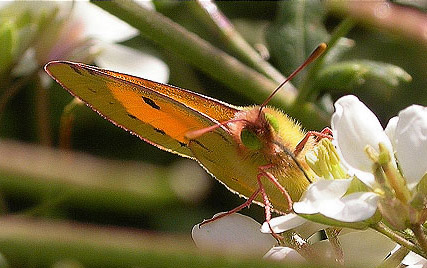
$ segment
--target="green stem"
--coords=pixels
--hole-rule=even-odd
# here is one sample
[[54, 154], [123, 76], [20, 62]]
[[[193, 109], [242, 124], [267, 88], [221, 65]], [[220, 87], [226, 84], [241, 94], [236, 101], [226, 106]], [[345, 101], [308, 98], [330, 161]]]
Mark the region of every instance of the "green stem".
[[44, 200], [36, 205], [27, 209], [19, 211], [16, 213], [12, 213], [13, 215], [26, 216], [31, 217], [29, 216], [36, 217], [43, 216], [48, 217], [50, 212], [54, 211], [58, 206], [64, 203], [69, 200], [73, 195], [77, 195], [75, 191], [65, 189], [61, 192], [56, 192], [51, 195], [46, 195]]
[[35, 109], [37, 129], [37, 133], [38, 139], [41, 145], [48, 146], [52, 146], [52, 134], [50, 120], [48, 93], [48, 90], [41, 85], [40, 78], [36, 77], [34, 80], [35, 86]]
[[334, 251], [336, 259], [336, 262], [342, 265], [344, 264], [344, 253], [340, 242], [338, 238], [338, 236], [341, 231], [341, 229], [339, 228], [326, 228], [325, 231], [329, 241]]
[[[188, 31], [168, 18], [156, 12], [145, 9], [131, 1], [95, 1], [93, 3], [138, 29], [141, 34], [149, 38], [168, 50], [180, 56], [184, 60], [226, 85], [231, 89], [259, 103], [265, 100], [277, 86], [277, 83], [245, 65], [233, 57], [213, 46], [193, 33]], [[276, 95], [271, 104], [281, 107], [285, 111], [289, 112], [290, 116], [297, 117], [303, 124], [312, 128], [322, 129], [329, 120], [329, 115], [314, 106], [310, 104], [299, 107], [296, 109], [290, 109], [290, 105], [294, 102], [296, 96], [292, 90], [287, 90], [286, 87]]]
[[[277, 85], [277, 83], [245, 65], [233, 57], [213, 46], [195, 34], [190, 32], [180, 25], [172, 21], [168, 18], [156, 12], [144, 8], [132, 1], [94, 1], [93, 3], [99, 6], [108, 12], [118, 17], [138, 29], [142, 35], [154, 41], [164, 48], [173, 52], [181, 56], [181, 58], [236, 91], [258, 102], [264, 100], [274, 89]], [[294, 98], [291, 91], [283, 90], [278, 98], [283, 106], [287, 107]]]
[[425, 259], [427, 256], [427, 254], [426, 254], [416, 245], [400, 235], [389, 228], [384, 224], [384, 223], [380, 222], [379, 223], [369, 226], [373, 229], [379, 232], [388, 237], [395, 242], [408, 249], [424, 257]]
[[317, 92], [313, 92], [312, 84], [318, 73], [322, 67], [324, 63], [325, 57], [330, 50], [336, 45], [340, 38], [345, 36], [354, 27], [355, 23], [352, 19], [346, 18], [336, 27], [330, 38], [328, 43], [328, 47], [321, 57], [319, 57], [312, 65], [300, 88], [299, 93], [297, 97], [294, 105], [300, 105], [308, 101], [313, 95]]
[[[236, 56], [238, 58], [259, 72], [279, 83], [285, 80], [285, 77], [276, 69], [261, 57], [257, 51], [245, 40], [224, 15], [215, 4], [213, 1], [207, 1], [197, 0], [193, 5], [197, 13], [202, 17], [202, 21], [209, 20], [209, 23], [221, 37], [224, 43]], [[289, 84], [289, 90], [293, 87]]]
[[133, 229], [128, 229], [116, 227], [105, 227], [97, 225], [81, 224], [56, 220], [46, 220], [11, 217], [1, 217], [0, 222], [0, 251], [2, 255], [2, 267], [6, 267], [3, 262], [8, 261], [7, 267], [133, 267], [158, 268], [157, 267], [169, 268], [184, 267], [189, 268], [212, 267], [232, 267], [236, 268], [251, 267], [262, 267], [277, 268], [284, 267], [282, 263], [263, 260], [258, 256], [252, 256], [242, 257], [207, 254], [195, 247], [189, 235], [169, 235], [152, 232], [149, 233]]
[[[9, 87], [8, 87], [4, 90], [2, 95], [0, 97], [0, 116], [2, 115], [9, 100], [18, 93], [20, 89], [26, 85], [30, 80], [34, 78], [34, 73], [29, 75], [28, 75], [21, 78], [15, 82]], [[4, 86], [2, 85], [0, 87], [1, 88]]]
[[71, 140], [72, 124], [74, 120], [73, 112], [76, 107], [83, 104], [79, 99], [75, 98], [72, 101], [65, 106], [60, 120], [59, 141], [59, 148], [64, 149], [70, 149], [71, 147]]
[[424, 256], [427, 255], [427, 238], [425, 233], [421, 224], [415, 224], [411, 226], [411, 230], [413, 231], [414, 235], [423, 251], [425, 252]]
[[306, 259], [312, 262], [319, 262], [319, 256], [314, 250], [311, 246], [312, 245], [300, 236], [300, 235], [293, 231], [287, 231], [282, 234], [283, 240], [280, 241], [285, 245], [283, 246], [289, 247], [295, 250], [302, 256]]
[[84, 154], [25, 144], [3, 140], [0, 144], [0, 156], [8, 156], [0, 158], [0, 192], [6, 196], [24, 196], [28, 199], [36, 202], [60, 194], [69, 198], [54, 200], [49, 202], [88, 207], [103, 207], [134, 215], [179, 202], [178, 198], [170, 187], [170, 179], [171, 173], [165, 167], [159, 168], [143, 163], [136, 163], [129, 161], [115, 161], [94, 157]]

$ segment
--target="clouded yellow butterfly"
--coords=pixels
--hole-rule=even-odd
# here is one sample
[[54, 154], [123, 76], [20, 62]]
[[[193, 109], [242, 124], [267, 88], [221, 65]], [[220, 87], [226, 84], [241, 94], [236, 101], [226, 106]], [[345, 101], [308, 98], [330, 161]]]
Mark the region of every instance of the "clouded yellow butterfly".
[[[233, 192], [248, 199], [245, 203], [230, 212], [234, 212], [254, 202], [265, 205], [267, 220], [270, 216], [270, 206], [276, 211], [284, 213], [290, 211], [292, 202], [299, 199], [304, 191], [313, 179], [313, 175], [305, 162], [305, 153], [313, 147], [315, 142], [310, 136], [312, 132], [304, 133], [296, 122], [281, 111], [265, 106], [277, 90], [288, 80], [325, 50], [326, 44], [321, 44], [312, 54], [309, 59], [284, 81], [261, 106], [237, 107], [205, 96], [172, 86], [83, 64], [63, 61], [53, 61], [44, 66], [47, 73], [72, 94], [112, 123], [129, 131], [145, 141], [165, 150], [187, 157], [195, 159], [210, 173]], [[326, 134], [316, 134], [322, 137]]]

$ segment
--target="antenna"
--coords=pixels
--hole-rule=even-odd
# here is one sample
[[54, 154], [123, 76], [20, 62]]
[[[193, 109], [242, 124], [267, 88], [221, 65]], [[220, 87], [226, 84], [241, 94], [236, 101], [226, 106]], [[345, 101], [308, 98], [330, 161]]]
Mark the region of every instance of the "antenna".
[[309, 64], [319, 57], [325, 51], [327, 47], [327, 43], [321, 43], [299, 67], [293, 72], [289, 75], [287, 79], [280, 84], [270, 95], [261, 105], [260, 111], [265, 107], [272, 98], [279, 90], [282, 86], [290, 80], [303, 69]]

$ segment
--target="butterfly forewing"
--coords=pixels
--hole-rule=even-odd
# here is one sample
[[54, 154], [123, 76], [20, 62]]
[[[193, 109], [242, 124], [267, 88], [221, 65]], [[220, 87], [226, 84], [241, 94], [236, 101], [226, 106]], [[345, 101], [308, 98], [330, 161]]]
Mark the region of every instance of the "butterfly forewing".
[[173, 92], [177, 97], [181, 89], [142, 79], [96, 68], [82, 64], [67, 62], [51, 62], [45, 68], [50, 75], [73, 95], [79, 98], [94, 110], [115, 124], [130, 131], [145, 140], [165, 150], [170, 151], [189, 157], [194, 157], [188, 146], [188, 142], [185, 138], [186, 132], [208, 127], [216, 123], [216, 119], [230, 119], [236, 109], [224, 105], [220, 102], [186, 91], [181, 93], [180, 98], [185, 99], [194, 106], [198, 102], [217, 107], [216, 112], [210, 113], [217, 118], [213, 119], [187, 105], [181, 100], [177, 100], [163, 94], [166, 91]]
[[151, 89], [172, 99], [196, 110], [219, 122], [223, 122], [233, 118], [236, 112], [240, 110], [239, 108], [212, 98], [205, 96], [180, 88], [169, 85], [159, 83], [145, 79], [129, 75], [106, 70], [99, 69], [92, 66], [87, 66], [91, 68], [120, 79]]

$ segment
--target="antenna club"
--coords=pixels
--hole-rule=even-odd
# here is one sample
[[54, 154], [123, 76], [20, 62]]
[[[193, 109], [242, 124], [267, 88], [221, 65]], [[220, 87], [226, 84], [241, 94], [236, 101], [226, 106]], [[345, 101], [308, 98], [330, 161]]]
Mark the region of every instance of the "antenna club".
[[325, 43], [321, 43], [297, 69], [289, 75], [287, 79], [280, 84], [270, 95], [261, 105], [260, 112], [261, 114], [261, 111], [278, 91], [282, 86], [290, 80], [303, 69], [309, 64], [319, 57], [327, 48], [327, 44]]

